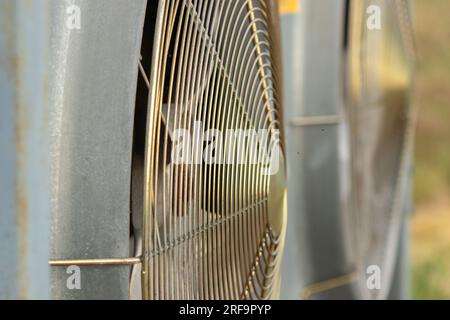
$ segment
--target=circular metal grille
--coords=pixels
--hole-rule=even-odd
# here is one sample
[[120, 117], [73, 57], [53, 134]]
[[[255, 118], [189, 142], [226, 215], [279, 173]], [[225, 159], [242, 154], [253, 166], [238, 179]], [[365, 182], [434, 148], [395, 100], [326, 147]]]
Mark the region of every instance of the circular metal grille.
[[[149, 94], [144, 173], [143, 256], [141, 279], [143, 299], [248, 299], [275, 298], [278, 293], [278, 272], [285, 225], [285, 200], [286, 194], [282, 134], [281, 93], [277, 12], [275, 2], [266, 0], [164, 0], [159, 2], [150, 75], [148, 80]], [[271, 160], [276, 150], [281, 150], [277, 164], [263, 162], [258, 156], [262, 148], [267, 148]], [[248, 138], [261, 130], [268, 132], [267, 141]], [[182, 149], [183, 161], [174, 161], [174, 157]], [[266, 166], [278, 168], [269, 174], [265, 172]], [[206, 163], [205, 156], [208, 149], [212, 158]]]
[[405, 0], [377, 2], [382, 17], [380, 30], [368, 30], [366, 11], [371, 1], [353, 1], [351, 9], [351, 40], [349, 60], [349, 85], [350, 93], [349, 124], [351, 135], [351, 149], [353, 196], [352, 211], [354, 236], [353, 240], [357, 266], [361, 273], [365, 274], [368, 267], [372, 265], [379, 266], [381, 273], [381, 290], [369, 291], [366, 284], [365, 277], [361, 277], [360, 289], [371, 298], [387, 297], [392, 277], [407, 192], [408, 168], [408, 157], [411, 153], [413, 120], [408, 96], [411, 82], [413, 56], [414, 56], [408, 8]]

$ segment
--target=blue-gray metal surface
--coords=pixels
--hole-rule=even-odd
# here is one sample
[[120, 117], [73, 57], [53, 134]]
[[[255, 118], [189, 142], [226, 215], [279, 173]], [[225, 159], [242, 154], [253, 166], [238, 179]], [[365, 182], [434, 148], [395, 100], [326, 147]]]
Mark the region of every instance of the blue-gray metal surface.
[[47, 98], [48, 81], [46, 64], [47, 58], [49, 16], [45, 0], [26, 1], [22, 0], [0, 0], [0, 6], [0, 272], [0, 299], [44, 299], [49, 297], [48, 246], [50, 204], [49, 199], [49, 161], [48, 136], [49, 122]]
[[[282, 273], [282, 298], [293, 299], [301, 298], [305, 287], [311, 284], [346, 274], [351, 272], [351, 262], [345, 250], [345, 239], [341, 195], [337, 192], [343, 183], [339, 174], [340, 167], [339, 156], [339, 135], [343, 133], [339, 128], [338, 121], [323, 125], [298, 125], [295, 119], [312, 120], [322, 117], [338, 120], [342, 106], [342, 55], [341, 48], [343, 36], [344, 1], [338, 0], [302, 1], [302, 11], [295, 14], [282, 16], [282, 36], [284, 56], [285, 113], [289, 179], [288, 183], [289, 219]], [[341, 298], [350, 297], [349, 293], [342, 290], [339, 294]]]
[[[130, 255], [129, 242], [131, 155], [135, 99], [140, 49], [146, 4], [146, 0], [63, 0], [52, 0], [51, 4], [52, 20], [51, 42], [52, 46], [50, 89], [50, 104], [52, 173], [51, 258], [55, 260], [68, 259], [122, 258]], [[51, 289], [53, 299], [128, 299], [130, 266], [82, 266], [81, 271], [81, 290], [71, 289], [65, 285], [69, 275], [66, 267], [53, 267], [51, 271]], [[67, 9], [73, 5], [78, 6], [80, 14], [80, 29], [67, 27]]]

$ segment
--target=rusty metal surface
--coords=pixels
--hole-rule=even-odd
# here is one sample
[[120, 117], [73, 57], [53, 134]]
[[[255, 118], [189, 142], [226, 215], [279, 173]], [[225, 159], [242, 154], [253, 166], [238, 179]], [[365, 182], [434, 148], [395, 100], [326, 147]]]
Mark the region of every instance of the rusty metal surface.
[[0, 299], [42, 299], [49, 298], [48, 253], [49, 199], [48, 118], [46, 61], [47, 63], [48, 15], [46, 1], [2, 0], [0, 6], [0, 204]]

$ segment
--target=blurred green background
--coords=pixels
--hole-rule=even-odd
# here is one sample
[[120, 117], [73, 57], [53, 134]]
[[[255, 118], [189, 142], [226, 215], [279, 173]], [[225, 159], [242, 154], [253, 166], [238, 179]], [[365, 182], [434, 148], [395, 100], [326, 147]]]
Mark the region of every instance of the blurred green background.
[[415, 211], [411, 220], [412, 243], [411, 248], [412, 276], [412, 297], [416, 299], [450, 299], [450, 0], [415, 0], [416, 37], [418, 53], [418, 63], [416, 73], [416, 84], [414, 100], [419, 109], [416, 137], [415, 162]]

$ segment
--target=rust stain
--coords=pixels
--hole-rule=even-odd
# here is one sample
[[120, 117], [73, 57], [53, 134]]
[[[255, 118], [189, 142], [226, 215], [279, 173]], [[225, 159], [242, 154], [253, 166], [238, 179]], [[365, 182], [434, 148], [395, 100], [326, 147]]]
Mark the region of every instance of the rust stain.
[[28, 209], [26, 179], [26, 161], [27, 157], [26, 142], [26, 134], [27, 130], [26, 113], [24, 98], [21, 93], [23, 86], [23, 68], [24, 62], [20, 52], [16, 52], [12, 62], [14, 67], [13, 72], [15, 73], [14, 78], [16, 82], [15, 86], [16, 90], [15, 94], [16, 112], [15, 138], [16, 152], [16, 216], [18, 236], [18, 299], [25, 299], [27, 296], [27, 280], [28, 276], [27, 271], [28, 243], [27, 245], [28, 226], [29, 224], [28, 217]]
[[0, 18], [0, 31], [4, 36], [4, 40], [7, 55], [0, 60], [10, 79], [14, 79], [15, 101], [14, 111], [15, 117], [15, 131], [14, 138], [16, 158], [16, 180], [15, 184], [16, 220], [17, 246], [18, 251], [16, 257], [17, 261], [16, 278], [18, 296], [14, 298], [26, 298], [27, 294], [27, 262], [26, 260], [28, 247], [27, 244], [28, 222], [28, 206], [26, 194], [26, 187], [24, 174], [26, 154], [26, 149], [25, 134], [26, 130], [25, 111], [23, 107], [20, 94], [20, 90], [22, 81], [23, 64], [17, 44], [16, 31], [14, 29], [16, 25], [16, 4], [13, 0], [0, 3], [1, 20]]

